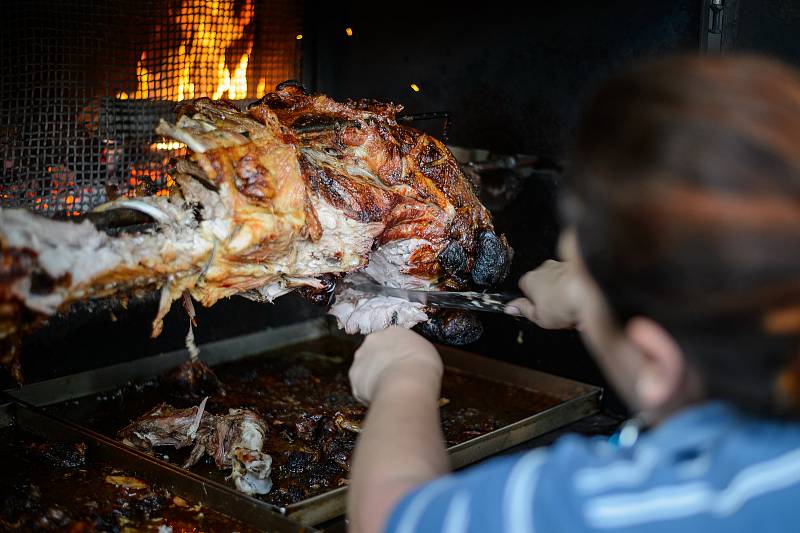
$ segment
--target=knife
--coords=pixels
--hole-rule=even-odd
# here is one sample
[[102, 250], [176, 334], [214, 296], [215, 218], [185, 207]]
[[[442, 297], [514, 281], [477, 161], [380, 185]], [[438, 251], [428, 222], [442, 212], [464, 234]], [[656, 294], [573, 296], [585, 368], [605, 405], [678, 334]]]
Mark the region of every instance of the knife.
[[523, 293], [515, 292], [494, 293], [480, 292], [474, 292], [436, 291], [390, 287], [373, 283], [356, 283], [348, 286], [356, 291], [372, 295], [390, 296], [436, 308], [460, 309], [508, 314], [506, 310], [508, 303], [515, 299], [524, 297]]

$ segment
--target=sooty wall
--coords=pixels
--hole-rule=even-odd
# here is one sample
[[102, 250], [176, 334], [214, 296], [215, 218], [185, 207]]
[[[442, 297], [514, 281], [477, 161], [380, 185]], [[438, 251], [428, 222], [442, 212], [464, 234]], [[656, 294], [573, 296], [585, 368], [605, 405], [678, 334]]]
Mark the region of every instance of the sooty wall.
[[[702, 2], [682, 0], [666, 2], [617, 1], [609, 2], [554, 2], [550, 1], [463, 3], [413, 0], [386, 6], [363, 2], [314, 3], [306, 10], [308, 33], [315, 40], [306, 46], [306, 55], [317, 68], [306, 73], [317, 89], [338, 98], [370, 97], [403, 103], [410, 112], [448, 110], [454, 115], [450, 139], [455, 145], [488, 148], [507, 153], [560, 153], [583, 94], [597, 79], [632, 58], [679, 50], [697, 50]], [[414, 93], [409, 84], [416, 83], [421, 90]], [[349, 26], [353, 33], [349, 38], [344, 31]]]

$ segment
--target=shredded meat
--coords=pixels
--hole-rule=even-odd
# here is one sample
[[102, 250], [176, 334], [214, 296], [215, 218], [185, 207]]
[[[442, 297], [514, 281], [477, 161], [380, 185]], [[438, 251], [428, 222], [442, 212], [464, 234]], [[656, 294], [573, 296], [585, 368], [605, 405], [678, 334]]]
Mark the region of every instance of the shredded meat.
[[193, 449], [183, 467], [188, 468], [194, 465], [206, 454], [212, 457], [218, 468], [231, 468], [230, 477], [238, 490], [247, 494], [267, 494], [273, 485], [270, 478], [272, 457], [261, 452], [267, 430], [266, 423], [253, 411], [246, 409], [230, 409], [226, 415], [213, 415], [205, 410], [206, 399], [198, 406], [185, 409], [177, 409], [167, 404], [161, 404], [131, 423], [119, 432], [118, 437], [125, 443], [143, 451], [152, 451], [154, 447], [169, 446], [179, 449], [194, 444]]

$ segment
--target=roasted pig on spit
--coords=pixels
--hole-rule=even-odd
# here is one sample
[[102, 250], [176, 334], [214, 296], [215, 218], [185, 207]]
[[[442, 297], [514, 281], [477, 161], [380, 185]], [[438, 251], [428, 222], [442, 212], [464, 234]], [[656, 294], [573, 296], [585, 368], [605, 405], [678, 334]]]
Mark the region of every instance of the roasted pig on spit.
[[[172, 302], [186, 293], [207, 307], [232, 294], [267, 301], [299, 288], [309, 299], [327, 302], [335, 281], [345, 273], [396, 287], [450, 290], [496, 285], [507, 273], [511, 252], [504, 238], [494, 232], [491, 218], [449, 150], [435, 138], [395, 121], [401, 107], [372, 101], [337, 102], [323, 95], [309, 95], [297, 84], [285, 83], [244, 110], [229, 102], [202, 98], [180, 104], [175, 125], [162, 120], [156, 132], [186, 144], [190, 155], [177, 161], [172, 177], [177, 185], [168, 197], [121, 198], [98, 207], [104, 213], [134, 209], [153, 219], [149, 231], [106, 234], [87, 220], [80, 223], [50, 220], [23, 210], [0, 209], [0, 342], [80, 300], [119, 295], [138, 288], [161, 288], [161, 301], [151, 331], [157, 336]], [[366, 333], [395, 324], [408, 327], [421, 323], [427, 333], [448, 342], [468, 342], [479, 334], [480, 324], [463, 313], [433, 312], [420, 304], [389, 297], [368, 298], [350, 289], [339, 290], [330, 312], [349, 333]]]

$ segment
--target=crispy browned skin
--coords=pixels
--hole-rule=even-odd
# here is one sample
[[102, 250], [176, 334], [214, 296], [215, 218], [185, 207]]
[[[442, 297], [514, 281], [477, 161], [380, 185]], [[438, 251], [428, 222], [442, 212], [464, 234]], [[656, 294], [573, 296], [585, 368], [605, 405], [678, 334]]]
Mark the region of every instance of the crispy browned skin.
[[[465, 279], [456, 279], [443, 270], [437, 258], [447, 244], [455, 241], [463, 250], [467, 263], [461, 267], [464, 275], [472, 269], [477, 253], [477, 236], [483, 231], [493, 231], [490, 215], [480, 202], [471, 184], [450, 152], [440, 141], [411, 127], [398, 124], [394, 117], [403, 107], [367, 100], [337, 102], [324, 95], [306, 95], [300, 88], [290, 85], [268, 94], [249, 108], [250, 117], [266, 122], [272, 115], [294, 132], [294, 141], [300, 150], [300, 165], [309, 190], [322, 195], [324, 199], [348, 217], [364, 222], [381, 222], [386, 226], [378, 238], [379, 244], [401, 239], [422, 238], [432, 243], [414, 251], [408, 274], [434, 279], [446, 276], [449, 286], [463, 286]], [[321, 151], [333, 158], [329, 165], [312, 155]], [[350, 168], [365, 169], [369, 174], [349, 172]]]

